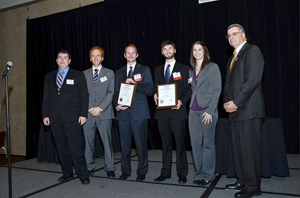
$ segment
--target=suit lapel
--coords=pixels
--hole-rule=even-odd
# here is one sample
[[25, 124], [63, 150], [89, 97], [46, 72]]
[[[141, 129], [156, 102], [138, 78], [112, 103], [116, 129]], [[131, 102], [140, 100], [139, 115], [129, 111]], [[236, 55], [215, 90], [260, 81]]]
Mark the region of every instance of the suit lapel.
[[170, 75], [169, 83], [174, 83], [175, 81], [174, 82], [173, 74], [174, 72], [178, 72], [179, 69], [178, 66], [177, 62], [175, 62], [174, 67], [171, 74]]
[[53, 84], [56, 88], [57, 90], [58, 88], [56, 83], [57, 77], [56, 78], [58, 71], [58, 70], [54, 72], [53, 71], [53, 76], [51, 77]]
[[100, 71], [99, 74], [97, 82], [98, 84], [100, 80], [101, 83], [101, 80], [100, 79], [104, 77], [105, 77], [106, 73], [106, 68], [102, 66]]
[[72, 79], [72, 72], [73, 72], [69, 67], [69, 70], [67, 74], [64, 79], [63, 83], [60, 90], [64, 89], [66, 87], [66, 83], [67, 79]]
[[198, 88], [203, 80], [203, 78], [202, 77], [205, 72], [207, 72], [208, 66], [210, 65], [207, 65], [204, 69], [199, 72], [197, 79], [197, 85], [196, 85]]
[[85, 80], [87, 80], [87, 83], [89, 83], [93, 85], [94, 83], [95, 85], [93, 77], [94, 73], [93, 75], [94, 71], [93, 73], [93, 67], [89, 68], [91, 69], [88, 69], [87, 73], [88, 71], [88, 77], [86, 78], [89, 78]]
[[128, 73], [127, 75], [127, 65], [123, 67], [122, 76], [122, 80], [120, 81], [126, 81]]

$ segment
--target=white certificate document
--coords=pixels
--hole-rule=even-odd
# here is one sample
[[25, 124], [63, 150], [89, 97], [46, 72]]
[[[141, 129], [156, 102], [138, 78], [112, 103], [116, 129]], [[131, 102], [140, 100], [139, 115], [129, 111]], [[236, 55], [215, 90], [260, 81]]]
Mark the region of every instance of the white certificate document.
[[136, 84], [131, 84], [121, 83], [120, 86], [119, 94], [118, 99], [118, 104], [130, 107], [131, 109], [133, 106], [134, 99], [136, 88]]
[[171, 108], [176, 106], [177, 104], [177, 88], [176, 83], [174, 83], [170, 84], [158, 85], [158, 104], [157, 108]]

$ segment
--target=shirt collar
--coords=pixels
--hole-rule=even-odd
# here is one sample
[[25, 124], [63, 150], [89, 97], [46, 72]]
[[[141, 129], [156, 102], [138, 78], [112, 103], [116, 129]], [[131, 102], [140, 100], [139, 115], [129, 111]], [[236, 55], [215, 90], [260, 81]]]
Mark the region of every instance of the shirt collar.
[[173, 61], [169, 63], [165, 62], [164, 70], [164, 74], [165, 72], [167, 67], [170, 63], [170, 73], [172, 73], [174, 66], [176, 62], [175, 58]]
[[246, 43], [248, 41], [244, 41], [242, 44], [235, 49], [236, 53], [236, 56], [238, 54], [241, 49]]
[[98, 69], [98, 75], [102, 67], [102, 66], [101, 64], [99, 68], [96, 68], [94, 66], [92, 67], [93, 71], [94, 74], [95, 70], [96, 69]]
[[64, 74], [67, 74], [69, 70], [69, 67], [65, 68], [64, 70], [62, 70], [59, 68], [58, 70], [58, 74], [63, 71], [64, 71]]
[[127, 74], [130, 70], [130, 66], [132, 66], [132, 70], [133, 72], [137, 63], [136, 61], [133, 65], [128, 65], [127, 63]]

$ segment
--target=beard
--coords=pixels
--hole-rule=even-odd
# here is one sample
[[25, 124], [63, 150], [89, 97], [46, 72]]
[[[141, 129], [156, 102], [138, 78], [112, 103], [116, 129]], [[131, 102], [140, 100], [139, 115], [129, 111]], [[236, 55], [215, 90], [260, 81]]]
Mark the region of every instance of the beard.
[[164, 55], [163, 55], [165, 59], [171, 59], [175, 57], [175, 53], [174, 53], [168, 56]]

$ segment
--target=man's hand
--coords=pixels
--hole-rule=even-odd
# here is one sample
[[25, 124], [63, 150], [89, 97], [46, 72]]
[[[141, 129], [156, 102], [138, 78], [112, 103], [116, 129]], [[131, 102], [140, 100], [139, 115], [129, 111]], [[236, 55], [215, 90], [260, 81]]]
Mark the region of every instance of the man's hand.
[[118, 111], [123, 110], [129, 109], [127, 108], [129, 107], [122, 105], [120, 105], [120, 104], [116, 106], [116, 108]]
[[179, 109], [180, 108], [182, 103], [181, 100], [178, 100], [177, 106], [172, 108], [173, 109]]
[[235, 112], [236, 110], [237, 112], [238, 106], [235, 105], [233, 101], [230, 101], [224, 104], [224, 110], [225, 108], [226, 112], [231, 113]]
[[204, 116], [203, 120], [201, 121], [205, 123], [203, 124], [209, 124], [209, 122], [212, 122], [212, 116], [209, 114], [205, 112], [202, 114], [202, 118]]
[[85, 124], [86, 122], [86, 117], [84, 117], [80, 116], [78, 122], [78, 124], [79, 122], [81, 126]]
[[101, 111], [100, 107], [95, 107], [91, 109], [90, 112], [94, 117], [96, 117], [100, 115]]
[[136, 82], [131, 78], [127, 78], [125, 82], [125, 83], [132, 84], [136, 84]]
[[49, 126], [50, 125], [50, 121], [49, 117], [45, 117], [43, 120], [43, 122], [45, 126]]
[[154, 95], [155, 104], [157, 105], [158, 103], [158, 97], [156, 92]]

